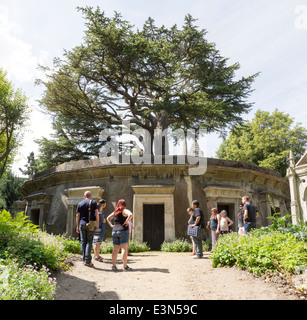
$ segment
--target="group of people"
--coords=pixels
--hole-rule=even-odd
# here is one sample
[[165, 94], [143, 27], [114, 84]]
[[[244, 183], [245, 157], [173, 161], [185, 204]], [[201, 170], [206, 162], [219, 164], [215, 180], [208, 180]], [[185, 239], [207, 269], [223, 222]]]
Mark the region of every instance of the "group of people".
[[[191, 216], [188, 222], [189, 226], [193, 228], [197, 225], [197, 233], [191, 237], [193, 245], [193, 252], [190, 254], [195, 258], [203, 258], [202, 239], [203, 231], [205, 227], [204, 216], [203, 211], [199, 207], [199, 203], [196, 199], [192, 203], [192, 207], [187, 208], [187, 213]], [[217, 208], [211, 208], [211, 215], [210, 219], [207, 223], [206, 228], [211, 231], [212, 247], [213, 251], [220, 236], [229, 232], [229, 227], [233, 225], [233, 221], [227, 216], [226, 210], [223, 210], [219, 213]], [[252, 228], [256, 228], [256, 220], [259, 216], [257, 208], [255, 205], [251, 204], [248, 196], [244, 196], [240, 205], [240, 211], [238, 214], [238, 233], [247, 235], [251, 230]]]
[[131, 211], [127, 209], [126, 202], [124, 199], [119, 200], [115, 209], [106, 219], [104, 218], [103, 211], [107, 203], [103, 198], [98, 203], [92, 199], [92, 195], [90, 191], [86, 191], [84, 194], [84, 200], [78, 204], [76, 212], [76, 230], [80, 235], [82, 260], [85, 266], [93, 267], [91, 251], [94, 249], [94, 260], [101, 262], [103, 261], [101, 256], [99, 255], [100, 247], [103, 237], [106, 223], [107, 221], [112, 229], [113, 250], [112, 255], [112, 271], [118, 271], [116, 263], [119, 250], [121, 249], [122, 254], [123, 268], [124, 272], [133, 270], [127, 264], [128, 249], [130, 236], [129, 225], [133, 215]]
[[[101, 242], [102, 242], [106, 223], [107, 221], [112, 229], [113, 250], [112, 255], [112, 270], [117, 271], [116, 263], [119, 250], [122, 252], [123, 270], [128, 271], [133, 270], [127, 264], [127, 260], [130, 234], [129, 225], [133, 216], [132, 212], [128, 210], [124, 199], [119, 200], [115, 209], [105, 220], [103, 210], [107, 204], [106, 200], [101, 199], [98, 203], [92, 199], [92, 195], [90, 191], [86, 191], [84, 195], [84, 200], [78, 204], [76, 212], [76, 219], [77, 231], [80, 235], [82, 259], [85, 266], [93, 267], [91, 251], [94, 244], [94, 260], [102, 262], [102, 257], [99, 255]], [[203, 258], [202, 238], [205, 227], [204, 215], [198, 201], [194, 200], [192, 203], [192, 207], [187, 209], [190, 218], [188, 222], [190, 228], [196, 228], [197, 230], [191, 238], [193, 245], [193, 250], [192, 254], [193, 258]], [[220, 234], [225, 234], [229, 232], [229, 228], [234, 222], [227, 216], [227, 212], [223, 210], [219, 213], [217, 208], [212, 208], [210, 220], [207, 222], [206, 229], [211, 230], [212, 244], [212, 250], [214, 250]], [[238, 216], [238, 234], [248, 234], [252, 228], [256, 228], [256, 220], [259, 215], [257, 208], [249, 202], [249, 197], [244, 195]]]

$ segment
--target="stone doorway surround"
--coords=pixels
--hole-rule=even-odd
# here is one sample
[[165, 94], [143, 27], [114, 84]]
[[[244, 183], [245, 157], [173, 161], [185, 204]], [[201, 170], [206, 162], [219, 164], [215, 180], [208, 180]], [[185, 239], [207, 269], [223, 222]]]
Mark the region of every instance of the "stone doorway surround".
[[174, 202], [174, 198], [173, 194], [175, 189], [175, 185], [136, 185], [132, 187], [134, 191], [133, 202], [133, 209], [134, 231], [132, 235], [132, 239], [143, 243], [143, 204], [164, 204], [164, 227], [165, 241], [175, 241], [175, 221]]
[[[52, 195], [48, 193], [44, 193], [40, 193], [32, 194], [28, 196], [24, 197], [24, 198], [26, 202], [26, 209], [25, 214], [30, 217], [29, 218], [31, 221], [36, 220], [40, 229], [44, 229], [46, 224], [47, 218], [49, 211], [52, 198]], [[32, 215], [34, 212], [38, 215], [35, 219]]]
[[101, 199], [104, 192], [104, 189], [99, 186], [88, 186], [86, 187], [82, 187], [65, 189], [65, 193], [67, 194], [67, 201], [68, 207], [67, 214], [66, 227], [66, 231], [67, 235], [75, 237], [79, 236], [76, 232], [76, 208], [79, 202], [81, 202], [84, 198], [84, 193], [89, 190], [92, 194], [92, 198], [97, 201]]
[[234, 222], [233, 226], [233, 230], [237, 230], [237, 224], [238, 226], [237, 217], [237, 213], [240, 211], [239, 208], [244, 190], [240, 188], [235, 187], [223, 186], [208, 186], [202, 189], [206, 196], [208, 213], [208, 219], [211, 215], [211, 209], [215, 207], [216, 209], [218, 206], [218, 204], [223, 205], [223, 204], [228, 205], [234, 205], [234, 216], [236, 218], [232, 221]]

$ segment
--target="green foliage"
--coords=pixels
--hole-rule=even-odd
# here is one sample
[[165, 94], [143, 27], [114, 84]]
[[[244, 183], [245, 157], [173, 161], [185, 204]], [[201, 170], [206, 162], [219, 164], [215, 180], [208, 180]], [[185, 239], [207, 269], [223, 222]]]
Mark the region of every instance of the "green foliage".
[[[192, 252], [193, 248], [193, 247], [192, 243], [187, 240], [183, 238], [181, 239], [176, 239], [175, 241], [169, 242], [164, 241], [161, 246], [161, 251], [168, 252]], [[203, 244], [203, 251], [209, 251], [211, 247], [211, 241], [207, 240], [202, 242]]]
[[150, 250], [150, 247], [146, 244], [148, 243], [141, 243], [135, 240], [131, 241], [130, 240], [129, 247], [129, 252], [134, 253], [141, 252], [145, 252]]
[[307, 130], [298, 123], [294, 125], [294, 120], [287, 114], [280, 112], [276, 109], [272, 114], [264, 111], [258, 110], [251, 122], [247, 122], [244, 126], [236, 126], [230, 133], [228, 139], [224, 140], [217, 152], [217, 157], [221, 159], [225, 159], [249, 162], [259, 166], [278, 171], [282, 176], [286, 176], [286, 171], [289, 166], [289, 154], [292, 149], [297, 161], [304, 153], [307, 146]]
[[36, 166], [39, 171], [41, 171], [60, 164], [66, 162], [89, 159], [93, 157], [98, 157], [99, 151], [105, 142], [99, 141], [99, 136], [102, 130], [107, 127], [106, 123], [91, 116], [84, 115], [77, 117], [75, 113], [72, 116], [68, 115], [65, 116], [61, 115], [54, 117], [54, 121], [52, 125], [55, 133], [52, 134], [52, 138], [44, 138], [35, 140], [35, 142], [39, 144], [40, 154], [36, 162]]
[[34, 152], [31, 152], [27, 158], [27, 163], [24, 170], [20, 168], [19, 169], [24, 175], [29, 177], [31, 180], [38, 171], [38, 162], [35, 158]]
[[175, 241], [169, 242], [164, 241], [161, 246], [161, 251], [168, 252], [190, 252], [193, 250], [193, 246], [191, 242], [189, 242], [185, 239], [176, 239]]
[[[228, 59], [223, 57], [214, 45], [206, 39], [206, 31], [198, 28], [190, 15], [186, 15], [182, 29], [175, 25], [169, 28], [162, 26], [158, 28], [150, 17], [140, 29], [136, 29], [116, 12], [111, 19], [97, 8], [79, 8], [86, 20], [86, 28], [83, 43], [64, 53], [64, 59], [55, 59], [54, 68], [42, 68], [45, 72], [47, 81], [37, 81], [46, 87], [40, 103], [56, 116], [61, 136], [52, 141], [41, 140], [41, 146], [50, 159], [52, 154], [48, 153], [48, 145], [56, 152], [56, 156], [63, 155], [64, 161], [80, 157], [80, 151], [84, 151], [84, 157], [88, 157], [90, 152], [82, 148], [80, 125], [76, 135], [70, 139], [74, 123], [90, 118], [104, 125], [116, 126], [121, 125], [123, 119], [128, 120], [134, 126], [148, 130], [153, 138], [154, 129], [203, 127], [210, 131], [223, 130], [243, 121], [242, 115], [250, 110], [251, 104], [247, 99], [251, 91], [251, 87], [256, 75], [236, 79], [236, 71], [240, 68], [238, 63], [228, 65]], [[98, 141], [99, 131], [91, 135]], [[93, 146], [98, 145], [93, 140]], [[63, 125], [69, 121], [69, 125]]]
[[21, 186], [25, 183], [25, 179], [17, 177], [9, 170], [7, 170], [2, 177], [0, 181], [0, 209], [4, 209], [9, 211], [12, 212], [13, 210], [13, 205], [15, 201], [22, 200], [22, 197], [19, 191], [20, 191]]
[[25, 95], [19, 90], [15, 90], [11, 82], [7, 78], [7, 74], [4, 70], [0, 68], [0, 179], [6, 170], [8, 165], [11, 164], [15, 154], [21, 142], [23, 134], [28, 118], [29, 108], [27, 104]]
[[307, 265], [307, 243], [302, 241], [298, 241], [295, 235], [290, 233], [281, 233], [277, 231], [264, 232], [260, 229], [251, 232], [250, 236], [241, 236], [236, 233], [232, 233], [219, 238], [215, 251], [211, 255], [213, 267], [232, 266], [236, 266], [242, 269], [246, 269], [253, 273], [261, 275], [266, 273], [275, 272], [280, 272], [290, 274], [294, 274], [296, 269], [301, 267]]
[[[141, 243], [137, 241], [133, 240], [134, 241], [130, 241], [129, 246], [129, 252], [134, 253], [141, 252], [145, 252], [150, 250], [149, 246], [145, 243]], [[112, 241], [103, 241], [101, 244], [100, 249], [100, 253], [107, 254], [112, 253], [113, 249], [113, 245]]]
[[0, 300], [14, 299], [17, 300], [48, 300], [52, 299], [55, 293], [56, 285], [55, 279], [50, 277], [49, 269], [53, 271], [62, 268], [66, 268], [64, 260], [70, 253], [80, 253], [80, 245], [78, 241], [67, 238], [64, 236], [54, 236], [46, 233], [39, 230], [38, 226], [31, 223], [23, 213], [18, 213], [14, 219], [9, 212], [3, 210], [0, 214]]
[[38, 227], [27, 220], [27, 217], [20, 213], [13, 219], [8, 212], [4, 211], [0, 215], [0, 258], [16, 259], [17, 263], [21, 265], [24, 265], [36, 263], [37, 267], [40, 268], [44, 266], [51, 270], [55, 270], [60, 267], [62, 262], [68, 253], [64, 251], [64, 247], [60, 240], [44, 232], [40, 231]]
[[15, 218], [11, 217], [10, 213], [4, 210], [0, 214], [0, 258], [5, 259], [5, 258], [14, 259], [21, 265], [31, 264], [35, 263], [38, 268], [44, 266], [53, 271], [61, 268], [65, 268], [64, 261], [69, 253], [80, 253], [81, 251], [79, 241], [67, 238], [64, 236], [56, 236], [40, 231], [38, 227], [30, 222], [22, 213], [18, 213]]
[[0, 300], [52, 300], [56, 290], [56, 279], [51, 277], [51, 273], [49, 272], [48, 268], [44, 267], [40, 270], [34, 265], [27, 265], [22, 267], [14, 260], [8, 259], [6, 260], [0, 259]]

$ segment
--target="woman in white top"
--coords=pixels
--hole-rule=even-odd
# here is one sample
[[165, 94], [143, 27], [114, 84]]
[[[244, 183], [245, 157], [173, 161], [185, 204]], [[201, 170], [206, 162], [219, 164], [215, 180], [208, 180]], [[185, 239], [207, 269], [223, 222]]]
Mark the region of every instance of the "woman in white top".
[[220, 214], [220, 232], [221, 234], [225, 234], [229, 232], [229, 225], [230, 227], [233, 223], [233, 222], [228, 216], [227, 218], [227, 214], [226, 210], [222, 210]]

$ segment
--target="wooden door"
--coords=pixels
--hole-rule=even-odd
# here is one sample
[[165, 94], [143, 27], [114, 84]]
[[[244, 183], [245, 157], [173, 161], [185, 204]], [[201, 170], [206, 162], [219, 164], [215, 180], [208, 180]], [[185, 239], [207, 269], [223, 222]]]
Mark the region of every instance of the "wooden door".
[[143, 241], [146, 242], [150, 246], [151, 250], [160, 250], [162, 244], [164, 240], [164, 204], [143, 204]]

